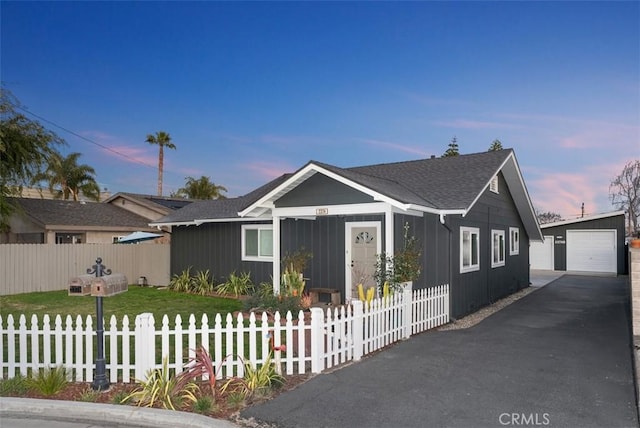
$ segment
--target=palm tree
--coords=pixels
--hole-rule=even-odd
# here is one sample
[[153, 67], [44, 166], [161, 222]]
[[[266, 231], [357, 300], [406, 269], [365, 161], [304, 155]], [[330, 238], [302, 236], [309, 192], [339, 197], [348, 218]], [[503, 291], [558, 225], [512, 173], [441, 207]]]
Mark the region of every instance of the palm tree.
[[200, 199], [204, 200], [211, 199], [223, 199], [227, 198], [221, 192], [228, 192], [225, 187], [220, 185], [216, 185], [210, 181], [210, 177], [202, 176], [198, 179], [191, 177], [187, 177], [185, 187], [181, 188], [177, 191], [177, 195], [184, 196], [190, 199]]
[[48, 182], [49, 190], [55, 194], [56, 198], [61, 198], [65, 200], [72, 199], [78, 202], [80, 193], [86, 197], [99, 202], [100, 194], [100, 189], [95, 179], [95, 171], [93, 167], [85, 164], [79, 165], [78, 160], [82, 153], [72, 153], [65, 157], [56, 152], [50, 157], [48, 166], [45, 172], [37, 176], [38, 181], [44, 180]]
[[149, 144], [157, 144], [159, 147], [158, 177], [158, 196], [162, 196], [163, 169], [164, 163], [164, 147], [171, 149], [176, 149], [176, 146], [171, 142], [171, 138], [169, 134], [163, 131], [159, 131], [154, 135], [148, 134], [146, 140]]

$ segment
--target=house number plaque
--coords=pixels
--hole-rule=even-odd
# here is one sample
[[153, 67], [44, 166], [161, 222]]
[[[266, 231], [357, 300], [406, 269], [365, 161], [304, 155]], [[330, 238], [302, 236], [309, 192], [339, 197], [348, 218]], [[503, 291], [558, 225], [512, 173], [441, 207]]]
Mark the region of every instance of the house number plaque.
[[317, 208], [316, 211], [316, 215], [319, 216], [328, 215], [329, 213], [329, 212], [328, 208]]

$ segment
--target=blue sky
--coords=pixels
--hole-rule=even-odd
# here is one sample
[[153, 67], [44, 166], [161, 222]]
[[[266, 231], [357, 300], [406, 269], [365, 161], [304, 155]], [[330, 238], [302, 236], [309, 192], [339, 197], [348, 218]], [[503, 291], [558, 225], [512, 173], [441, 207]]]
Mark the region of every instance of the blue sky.
[[463, 154], [485, 151], [496, 137], [515, 151], [534, 205], [540, 210], [557, 212], [568, 218], [578, 216], [583, 201], [587, 214], [613, 211], [608, 195], [609, 184], [629, 160], [640, 158], [640, 3], [636, 2], [71, 2], [1, 2], [1, 70], [3, 86], [12, 91], [26, 109], [50, 122], [39, 121], [69, 142], [63, 153], [82, 152], [81, 162], [95, 167], [99, 184], [112, 192], [157, 193], [157, 147], [144, 142], [147, 134], [162, 130], [169, 132], [178, 149], [165, 151], [164, 194], [182, 187], [187, 176], [209, 176], [213, 182], [228, 187], [228, 196], [239, 196], [286, 172], [293, 172], [311, 159], [344, 167], [414, 159], [443, 154], [454, 135]]

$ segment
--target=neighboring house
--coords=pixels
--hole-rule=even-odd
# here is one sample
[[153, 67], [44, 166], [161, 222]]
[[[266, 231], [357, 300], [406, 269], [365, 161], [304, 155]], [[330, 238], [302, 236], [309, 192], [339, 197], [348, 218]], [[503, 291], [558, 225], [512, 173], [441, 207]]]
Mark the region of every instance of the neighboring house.
[[[156, 228], [149, 227], [149, 223], [189, 204], [194, 201], [181, 198], [163, 197], [129, 193], [118, 193], [107, 198], [104, 202], [75, 201], [56, 199], [51, 199], [45, 190], [31, 191], [32, 198], [12, 198], [20, 207], [10, 219], [10, 233], [0, 234], [0, 243], [114, 243], [121, 237], [136, 231], [163, 233]], [[159, 243], [168, 243], [171, 235], [164, 230], [165, 237], [153, 241]]]
[[192, 200], [181, 198], [158, 196], [139, 194], [119, 192], [108, 198], [104, 202], [134, 213], [153, 221], [157, 220], [168, 215], [172, 212], [188, 205], [194, 201]]
[[622, 210], [613, 212], [541, 225], [542, 232], [544, 236], [544, 242], [531, 244], [531, 269], [616, 274], [626, 274], [625, 253], [625, 214]]
[[118, 237], [127, 235], [135, 231], [157, 232], [156, 228], [149, 227], [149, 219], [122, 209], [114, 205], [104, 203], [49, 199], [8, 198], [19, 207], [10, 218], [10, 232], [0, 234], [0, 243], [111, 243], [117, 241]]
[[381, 253], [392, 254], [402, 247], [406, 224], [410, 235], [418, 240], [422, 249], [422, 273], [414, 283], [414, 289], [449, 283], [451, 287], [451, 317], [458, 318], [529, 285], [529, 242], [542, 240], [541, 232], [514, 153], [511, 149], [474, 154], [350, 168], [343, 168], [312, 161], [293, 174], [283, 176], [240, 198], [196, 202], [155, 222], [155, 226], [170, 226], [172, 230], [171, 255], [171, 273], [176, 274], [190, 267], [196, 270], [209, 270], [218, 281], [234, 271], [249, 271], [255, 284], [281, 277], [281, 258], [303, 248], [313, 255], [304, 274], [308, 279], [306, 288], [332, 288], [340, 290], [343, 302], [358, 297], [354, 290], [359, 281], [371, 286], [377, 255]]

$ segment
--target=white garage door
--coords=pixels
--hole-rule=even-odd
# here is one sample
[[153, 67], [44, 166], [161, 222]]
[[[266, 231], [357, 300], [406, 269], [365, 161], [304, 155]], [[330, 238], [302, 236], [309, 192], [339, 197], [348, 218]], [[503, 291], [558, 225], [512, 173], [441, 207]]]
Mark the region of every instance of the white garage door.
[[617, 272], [616, 230], [567, 230], [567, 271], [575, 271], [613, 273]]
[[544, 242], [534, 242], [530, 244], [530, 259], [531, 269], [546, 270], [554, 270], [554, 236], [544, 236]]

